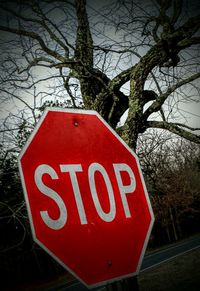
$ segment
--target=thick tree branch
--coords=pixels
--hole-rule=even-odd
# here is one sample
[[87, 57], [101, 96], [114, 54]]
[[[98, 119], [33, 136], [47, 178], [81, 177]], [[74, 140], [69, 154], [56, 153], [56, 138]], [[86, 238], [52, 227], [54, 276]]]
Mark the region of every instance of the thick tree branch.
[[146, 126], [147, 124], [147, 128], [158, 128], [167, 130], [184, 138], [193, 142], [200, 144], [200, 135], [197, 135], [185, 130], [182, 128], [180, 127], [184, 127], [189, 129], [193, 131], [198, 130], [200, 130], [200, 128], [194, 128], [182, 125], [178, 123], [179, 124], [174, 123], [170, 123], [162, 121], [147, 121]]
[[200, 44], [200, 37], [191, 37], [193, 38], [188, 38], [183, 40], [177, 43], [179, 44], [177, 45], [179, 49], [183, 49], [189, 47], [193, 45]]
[[181, 14], [183, 7], [183, 0], [174, 0], [173, 3], [173, 14], [171, 18], [171, 22], [173, 26], [177, 21]]
[[168, 40], [173, 41], [176, 43], [178, 43], [182, 41], [190, 38], [199, 30], [200, 26], [200, 20], [199, 22], [200, 16], [198, 15], [193, 17], [192, 17], [187, 21], [173, 33], [168, 36], [167, 35]]
[[113, 89], [113, 90], [117, 89], [121, 89], [119, 88], [124, 85], [126, 82], [130, 81], [130, 78], [131, 74], [135, 68], [136, 66], [136, 65], [134, 66], [129, 68], [123, 71], [115, 77], [109, 82], [109, 87]]
[[166, 92], [161, 94], [157, 97], [156, 101], [153, 102], [144, 113], [143, 116], [143, 117], [146, 121], [150, 115], [155, 112], [159, 111], [164, 103], [171, 93], [175, 91], [177, 89], [184, 85], [189, 83], [199, 78], [200, 78], [200, 72], [199, 72], [185, 79], [178, 82], [174, 85], [168, 88]]
[[91, 33], [86, 9], [86, 0], [75, 0], [75, 5], [77, 13], [78, 26], [77, 28], [76, 45], [75, 56], [76, 60], [80, 60], [83, 63], [88, 66], [93, 67], [93, 41]]

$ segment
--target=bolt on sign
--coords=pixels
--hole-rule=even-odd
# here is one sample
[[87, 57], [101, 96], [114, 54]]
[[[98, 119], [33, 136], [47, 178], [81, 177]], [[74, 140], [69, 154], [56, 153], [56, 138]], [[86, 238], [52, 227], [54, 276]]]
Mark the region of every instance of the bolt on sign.
[[104, 120], [96, 111], [48, 108], [45, 111], [19, 156], [19, 166], [24, 193], [34, 241], [38, 244], [63, 266], [88, 287], [102, 285], [135, 275], [139, 272], [154, 220], [153, 214], [137, 156]]

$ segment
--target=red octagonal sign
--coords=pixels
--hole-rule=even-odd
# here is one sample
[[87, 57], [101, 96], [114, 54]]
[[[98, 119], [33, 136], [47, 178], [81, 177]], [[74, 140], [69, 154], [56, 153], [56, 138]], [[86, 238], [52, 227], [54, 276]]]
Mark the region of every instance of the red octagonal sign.
[[90, 287], [111, 282], [137, 274], [140, 268], [153, 223], [154, 217], [142, 175], [137, 157], [125, 143], [95, 111], [55, 109], [46, 110], [22, 151], [19, 158], [19, 165], [26, 202], [34, 240], [54, 258], [86, 285]]

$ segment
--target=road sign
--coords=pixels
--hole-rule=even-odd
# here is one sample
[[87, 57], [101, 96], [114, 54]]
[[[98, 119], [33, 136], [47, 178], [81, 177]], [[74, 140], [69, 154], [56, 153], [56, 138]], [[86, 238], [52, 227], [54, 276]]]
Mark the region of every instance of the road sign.
[[153, 223], [154, 217], [140, 168], [137, 156], [104, 120], [95, 111], [75, 110], [48, 108], [44, 113], [22, 151], [19, 157], [19, 167], [31, 226], [34, 240], [54, 258], [86, 285], [91, 287], [108, 283], [137, 274], [140, 268]]

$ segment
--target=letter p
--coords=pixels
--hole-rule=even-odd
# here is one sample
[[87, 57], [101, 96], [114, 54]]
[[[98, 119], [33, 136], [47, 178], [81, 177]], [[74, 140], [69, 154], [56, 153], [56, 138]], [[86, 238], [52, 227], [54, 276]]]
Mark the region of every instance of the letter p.
[[[126, 194], [134, 192], [136, 188], [136, 180], [134, 174], [132, 170], [128, 165], [124, 163], [119, 163], [121, 164], [113, 164], [114, 169], [116, 178], [118, 185], [120, 193], [123, 206], [126, 218], [132, 217], [131, 216]], [[128, 173], [128, 174], [130, 178], [130, 184], [128, 185], [124, 185], [122, 179], [121, 172], [123, 172], [123, 171]]]

